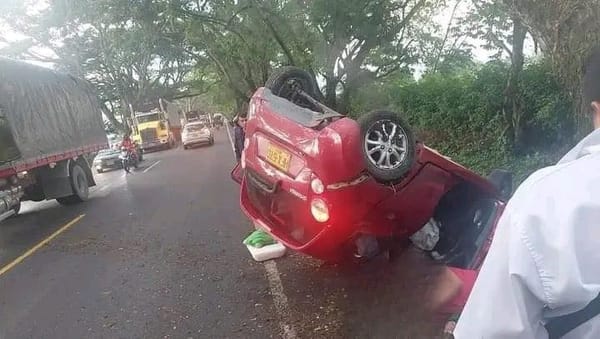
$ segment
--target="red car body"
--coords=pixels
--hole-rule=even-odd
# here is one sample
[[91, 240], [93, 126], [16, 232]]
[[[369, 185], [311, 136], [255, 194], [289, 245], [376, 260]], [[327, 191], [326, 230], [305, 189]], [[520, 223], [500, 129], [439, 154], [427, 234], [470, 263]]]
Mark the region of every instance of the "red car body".
[[[404, 179], [393, 185], [383, 185], [377, 182], [367, 173], [361, 153], [360, 128], [356, 120], [345, 117], [338, 117], [326, 123], [319, 119], [319, 113], [311, 112], [274, 95], [267, 88], [260, 88], [251, 99], [246, 131], [245, 146], [241, 163], [244, 173], [241, 181], [241, 207], [249, 218], [289, 248], [326, 261], [338, 261], [343, 259], [358, 237], [366, 234], [381, 238], [407, 238], [426, 224], [434, 215], [442, 197], [461, 183], [468, 184], [470, 193], [460, 197], [462, 205], [472, 204], [478, 199], [484, 199], [491, 210], [486, 218], [486, 227], [473, 238], [477, 248], [469, 251], [469, 258], [459, 265], [469, 269], [478, 267], [489, 244], [496, 221], [504, 205], [495, 186], [486, 179], [422, 144], [417, 142], [416, 161]], [[323, 217], [325, 209], [328, 218]], [[316, 209], [313, 214], [313, 203]]]

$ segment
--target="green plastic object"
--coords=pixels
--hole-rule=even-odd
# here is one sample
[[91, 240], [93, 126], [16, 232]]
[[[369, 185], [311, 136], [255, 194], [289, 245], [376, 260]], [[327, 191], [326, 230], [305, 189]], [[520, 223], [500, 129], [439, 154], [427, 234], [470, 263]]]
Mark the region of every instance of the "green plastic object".
[[246, 246], [247, 245], [257, 248], [261, 248], [267, 245], [270, 245], [275, 243], [275, 241], [269, 234], [262, 230], [255, 230], [246, 237], [243, 242]]

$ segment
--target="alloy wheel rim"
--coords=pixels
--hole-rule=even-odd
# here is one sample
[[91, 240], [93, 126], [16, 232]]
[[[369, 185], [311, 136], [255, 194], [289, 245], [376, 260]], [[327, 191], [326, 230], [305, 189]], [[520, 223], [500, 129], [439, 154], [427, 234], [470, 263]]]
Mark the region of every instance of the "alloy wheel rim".
[[407, 136], [405, 130], [398, 124], [390, 120], [379, 120], [371, 125], [367, 131], [364, 143], [364, 148], [369, 162], [377, 168], [383, 170], [392, 170], [401, 166], [407, 157]]

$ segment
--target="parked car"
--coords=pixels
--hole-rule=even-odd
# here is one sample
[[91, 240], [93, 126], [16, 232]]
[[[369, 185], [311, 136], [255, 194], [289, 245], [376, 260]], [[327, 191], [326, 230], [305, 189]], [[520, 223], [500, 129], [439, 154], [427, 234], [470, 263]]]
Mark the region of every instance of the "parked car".
[[382, 252], [388, 243], [408, 238], [433, 219], [439, 227], [439, 241], [430, 252], [435, 260], [452, 266], [469, 269], [478, 268], [487, 252], [495, 226], [511, 190], [512, 178], [509, 172], [495, 171], [489, 178], [485, 178], [443, 156], [416, 139], [410, 127], [399, 114], [387, 111], [376, 111], [364, 115], [357, 121], [331, 110], [319, 102], [322, 97], [313, 78], [302, 70], [293, 67], [283, 69], [270, 78], [265, 87], [257, 89], [250, 101], [244, 151], [239, 165], [232, 172], [232, 177], [241, 183], [241, 206], [246, 215], [258, 226], [266, 230], [289, 248], [326, 261], [339, 261], [373, 254], [372, 248]]
[[183, 129], [182, 136], [182, 141], [184, 149], [187, 149], [194, 146], [205, 145], [214, 145], [214, 136], [212, 131], [205, 122], [193, 122], [185, 125]]
[[100, 150], [94, 159], [93, 163], [93, 167], [94, 167], [97, 173], [102, 173], [108, 170], [122, 168], [122, 163], [119, 157], [120, 153], [119, 150], [112, 148]]

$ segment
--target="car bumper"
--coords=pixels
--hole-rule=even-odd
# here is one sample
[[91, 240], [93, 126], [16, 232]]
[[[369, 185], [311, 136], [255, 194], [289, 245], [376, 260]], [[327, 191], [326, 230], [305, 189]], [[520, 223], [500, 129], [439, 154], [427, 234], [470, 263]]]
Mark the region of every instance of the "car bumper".
[[333, 262], [340, 261], [353, 237], [359, 230], [358, 224], [352, 221], [354, 216], [349, 213], [335, 213], [330, 207], [330, 220], [324, 223], [317, 222], [311, 214], [310, 210], [309, 197], [305, 200], [295, 196], [279, 187], [277, 195], [265, 200], [265, 203], [258, 203], [256, 197], [260, 189], [255, 186], [246, 174], [242, 180], [241, 191], [241, 208], [257, 227], [263, 228], [286, 247], [323, 260]]
[[142, 143], [141, 148], [144, 150], [154, 149], [168, 147], [169, 143], [169, 140], [167, 139], [163, 139], [161, 140], [152, 141], [144, 142]]
[[109, 162], [97, 163], [93, 164], [93, 167], [97, 170], [117, 169], [122, 167], [122, 163], [120, 159], [115, 159], [117, 160], [112, 160]]
[[205, 136], [193, 138], [186, 139], [182, 141], [183, 145], [186, 146], [200, 145], [205, 144], [209, 144], [213, 139], [213, 137], [209, 135], [210, 136]]

